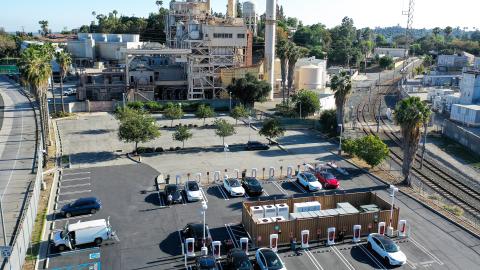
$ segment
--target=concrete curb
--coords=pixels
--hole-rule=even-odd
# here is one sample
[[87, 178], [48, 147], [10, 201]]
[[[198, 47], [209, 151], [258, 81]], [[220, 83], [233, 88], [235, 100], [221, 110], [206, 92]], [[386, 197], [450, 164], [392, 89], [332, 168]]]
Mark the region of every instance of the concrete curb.
[[141, 164], [142, 163], [141, 158], [141, 155], [137, 156], [141, 159], [139, 160], [136, 160], [132, 157], [130, 153], [127, 153], [126, 155], [128, 159], [129, 159], [134, 162], [138, 164]]

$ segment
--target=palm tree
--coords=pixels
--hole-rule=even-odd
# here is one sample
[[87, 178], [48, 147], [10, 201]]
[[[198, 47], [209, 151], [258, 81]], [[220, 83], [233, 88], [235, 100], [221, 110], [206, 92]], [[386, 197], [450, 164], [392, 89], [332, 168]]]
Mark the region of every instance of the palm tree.
[[280, 39], [277, 45], [276, 49], [276, 53], [279, 58], [280, 58], [281, 76], [282, 94], [283, 102], [285, 102], [285, 97], [286, 79], [287, 73], [286, 75], [287, 69], [287, 65], [288, 55], [289, 45], [288, 41], [284, 39]]
[[404, 176], [404, 184], [411, 186], [410, 173], [417, 150], [421, 134], [420, 128], [428, 122], [431, 114], [431, 111], [426, 104], [417, 97], [411, 97], [401, 101], [396, 107], [394, 116], [396, 121], [400, 126], [403, 139], [403, 157], [402, 172]]
[[288, 86], [287, 105], [290, 98], [290, 93], [292, 90], [295, 66], [299, 58], [304, 56], [306, 53], [304, 48], [297, 46], [293, 43], [291, 42], [287, 42], [289, 43], [288, 47], [289, 47], [287, 55], [288, 61], [288, 73], [287, 78], [288, 82]]
[[51, 59], [49, 53], [48, 53], [50, 49], [46, 45], [42, 46], [31, 46], [25, 50], [22, 54], [20, 63], [22, 71], [22, 75], [28, 84], [33, 90], [35, 96], [40, 105], [40, 114], [41, 130], [43, 138], [43, 145], [45, 150], [48, 151], [48, 146], [47, 139], [49, 135], [48, 110], [47, 96], [46, 94], [48, 86], [48, 81], [52, 73], [51, 62], [50, 64]]
[[[344, 114], [345, 106], [351, 93], [352, 87], [351, 77], [343, 70], [339, 75], [335, 75], [331, 80], [331, 88], [334, 92], [335, 101], [336, 107], [337, 123], [342, 125], [343, 128], [344, 124]], [[336, 128], [339, 129], [339, 127]]]
[[56, 53], [56, 60], [57, 62], [60, 66], [60, 78], [61, 94], [61, 98], [62, 112], [65, 113], [64, 100], [64, 91], [63, 80], [70, 66], [72, 61], [71, 56], [69, 53], [63, 51]]
[[112, 12], [116, 20], [118, 12], [117, 10], [113, 10]]
[[450, 26], [447, 26], [444, 30], [445, 36], [446, 34], [446, 38], [447, 40], [449, 39], [451, 34], [452, 34], [453, 30], [454, 29]]

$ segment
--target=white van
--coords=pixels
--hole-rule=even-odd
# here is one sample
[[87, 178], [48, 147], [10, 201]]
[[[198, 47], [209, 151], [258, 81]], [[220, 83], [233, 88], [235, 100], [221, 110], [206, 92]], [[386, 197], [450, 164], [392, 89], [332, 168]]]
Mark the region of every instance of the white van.
[[55, 232], [53, 241], [55, 246], [59, 251], [63, 251], [67, 248], [74, 249], [76, 245], [80, 245], [85, 244], [94, 243], [98, 245], [102, 243], [105, 240], [111, 239], [114, 234], [112, 230], [108, 221], [104, 219], [98, 219], [100, 220], [95, 220], [70, 224], [67, 223], [64, 230]]

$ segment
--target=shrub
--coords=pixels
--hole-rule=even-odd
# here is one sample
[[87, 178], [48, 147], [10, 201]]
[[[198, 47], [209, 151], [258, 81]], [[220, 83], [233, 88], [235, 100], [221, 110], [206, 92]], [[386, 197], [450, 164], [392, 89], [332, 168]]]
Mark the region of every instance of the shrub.
[[348, 154], [352, 156], [356, 154], [357, 147], [358, 147], [356, 140], [346, 138], [343, 142], [342, 140], [342, 150]]
[[182, 149], [182, 148], [177, 146], [178, 147], [175, 147], [176, 152], [177, 151]]
[[457, 216], [463, 216], [464, 212], [463, 209], [457, 206], [445, 205], [442, 207], [447, 211], [452, 213]]
[[154, 101], [149, 101], [144, 104], [146, 110], [147, 110], [152, 113], [155, 112], [160, 112], [162, 109], [162, 105]]
[[164, 152], [164, 149], [161, 147], [157, 147], [155, 150], [155, 152], [159, 153]]
[[146, 148], [144, 147], [138, 147], [137, 150], [138, 155], [139, 154], [146, 153]]
[[337, 127], [336, 110], [326, 110], [321, 114], [320, 118], [321, 128], [323, 132], [327, 133], [332, 136], [336, 135], [337, 131]]
[[170, 146], [169, 151], [175, 151], [175, 148], [173, 147], [171, 147]]
[[132, 109], [139, 110], [144, 108], [144, 106], [143, 102], [137, 101], [133, 102], [131, 102], [127, 103], [127, 107], [131, 108]]

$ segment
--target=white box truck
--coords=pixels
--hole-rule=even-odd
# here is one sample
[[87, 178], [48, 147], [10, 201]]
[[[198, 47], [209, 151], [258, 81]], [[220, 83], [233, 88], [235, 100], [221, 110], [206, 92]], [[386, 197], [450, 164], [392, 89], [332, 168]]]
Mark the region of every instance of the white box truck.
[[106, 219], [99, 219], [95, 220], [70, 224], [67, 223], [64, 229], [65, 230], [57, 231], [54, 234], [53, 241], [55, 246], [59, 251], [63, 251], [67, 249], [67, 248], [72, 250], [78, 245], [94, 243], [98, 245], [100, 244], [105, 240], [111, 239], [114, 235], [114, 233], [109, 223]]

